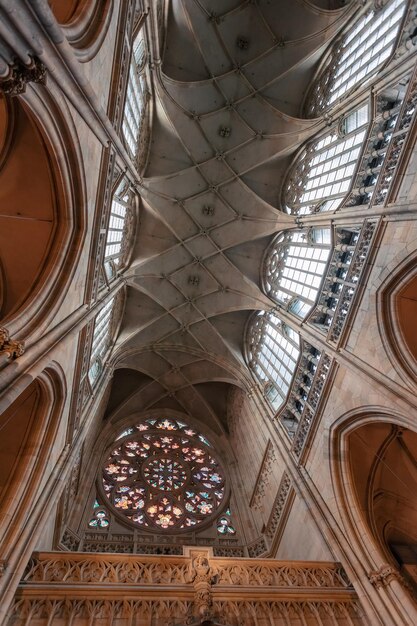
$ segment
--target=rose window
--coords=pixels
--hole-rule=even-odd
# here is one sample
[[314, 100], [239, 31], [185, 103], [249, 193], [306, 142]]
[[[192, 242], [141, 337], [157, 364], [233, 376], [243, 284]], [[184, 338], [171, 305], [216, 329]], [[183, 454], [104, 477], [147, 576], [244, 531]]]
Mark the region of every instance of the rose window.
[[136, 525], [153, 531], [186, 530], [207, 521], [216, 514], [223, 503], [225, 492], [225, 483], [224, 472], [215, 457], [209, 441], [202, 435], [181, 421], [165, 419], [152, 419], [123, 431], [117, 438], [117, 445], [110, 454], [104, 466], [103, 475], [103, 487], [106, 495], [114, 509]]

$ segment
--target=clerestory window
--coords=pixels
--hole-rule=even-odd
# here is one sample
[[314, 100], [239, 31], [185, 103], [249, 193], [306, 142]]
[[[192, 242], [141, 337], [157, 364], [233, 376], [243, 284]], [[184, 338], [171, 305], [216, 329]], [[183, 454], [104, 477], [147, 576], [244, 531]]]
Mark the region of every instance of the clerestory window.
[[339, 207], [350, 188], [363, 143], [366, 135], [368, 122], [368, 105], [364, 105], [351, 113], [343, 120], [341, 129], [336, 128], [307, 144], [303, 151], [294, 164], [285, 187], [285, 202], [288, 212], [301, 215], [315, 212], [334, 211]]
[[334, 103], [354, 87], [375, 75], [385, 61], [390, 57], [401, 23], [407, 3], [406, 0], [391, 0], [382, 8], [370, 12], [362, 16], [357, 22], [342, 38], [331, 51], [328, 62], [324, 68], [314, 88], [311, 100], [310, 113], [316, 115]]
[[282, 405], [286, 398], [290, 387], [300, 354], [300, 342], [299, 335], [273, 312], [259, 312], [252, 320], [247, 332], [248, 360], [249, 366], [258, 380], [264, 385], [264, 390], [273, 407], [277, 409]]
[[134, 40], [128, 80], [126, 97], [123, 116], [122, 131], [129, 150], [132, 156], [136, 156], [142, 121], [147, 101], [147, 92], [146, 79], [143, 70], [145, 55], [145, 42], [143, 28]]
[[123, 263], [123, 258], [126, 246], [125, 245], [132, 216], [131, 211], [131, 203], [132, 201], [127, 180], [122, 180], [117, 187], [112, 199], [112, 203], [107, 232], [104, 261], [104, 265], [107, 277], [109, 280], [114, 277], [117, 271]]
[[278, 303], [285, 307], [291, 312], [302, 318], [307, 315], [315, 303], [326, 269], [331, 249], [331, 233], [329, 228], [312, 228], [307, 230], [297, 231], [288, 231], [279, 235], [272, 243], [267, 255], [265, 265], [265, 285], [267, 294]]

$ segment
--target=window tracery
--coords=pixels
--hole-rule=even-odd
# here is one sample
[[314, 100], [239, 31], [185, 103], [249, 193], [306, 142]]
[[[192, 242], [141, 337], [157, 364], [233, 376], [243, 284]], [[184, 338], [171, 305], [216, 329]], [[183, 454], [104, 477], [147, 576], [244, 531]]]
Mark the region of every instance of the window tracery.
[[128, 181], [124, 178], [118, 185], [113, 195], [107, 231], [106, 240], [104, 262], [104, 267], [108, 281], [115, 277], [117, 271], [124, 263], [129, 241], [129, 235], [132, 228], [133, 215], [132, 206], [132, 199]]
[[93, 515], [88, 523], [88, 527], [94, 529], [105, 529], [109, 527], [110, 523], [108, 514], [105, 508], [101, 506], [97, 500], [95, 500], [93, 506]]
[[94, 385], [98, 380], [103, 368], [103, 358], [107, 351], [110, 345], [111, 335], [111, 321], [114, 303], [114, 298], [111, 298], [103, 307], [97, 315], [95, 319], [93, 336], [90, 356], [89, 379], [91, 385]]
[[278, 409], [286, 399], [290, 387], [300, 354], [300, 342], [299, 335], [290, 327], [279, 318], [275, 312], [260, 311], [252, 320], [248, 328], [247, 341], [249, 366], [257, 378], [264, 386], [265, 394], [274, 408]]
[[147, 101], [147, 88], [145, 75], [143, 71], [146, 51], [144, 33], [143, 29], [141, 29], [133, 42], [131, 63], [130, 65], [126, 97], [123, 115], [122, 132], [128, 148], [132, 156], [136, 156], [143, 117]]
[[354, 87], [377, 73], [382, 64], [390, 57], [401, 23], [407, 3], [406, 0], [391, 0], [382, 8], [371, 11], [361, 17], [333, 48], [326, 65], [314, 86], [308, 112], [312, 116], [317, 115], [334, 103]]
[[368, 120], [368, 104], [350, 113], [343, 121], [341, 130], [334, 128], [329, 132], [306, 145], [303, 151], [294, 164], [285, 187], [285, 203], [289, 213], [304, 215], [310, 213], [337, 210], [350, 188], [356, 167], [366, 135]]
[[331, 248], [331, 232], [329, 228], [312, 228], [307, 230], [297, 231], [287, 231], [279, 235], [273, 242], [267, 255], [265, 263], [265, 285], [267, 294], [278, 303], [284, 306], [290, 311], [303, 319], [314, 305], [327, 265]]
[[229, 507], [219, 519], [218, 517], [217, 526], [217, 530], [220, 535], [235, 535], [236, 533], [235, 527], [232, 525], [231, 518], [231, 512]]
[[212, 447], [206, 437], [183, 422], [175, 419], [151, 419], [126, 429], [116, 437], [117, 446], [112, 449], [104, 465], [102, 477], [102, 488], [114, 510], [135, 525], [153, 532], [186, 530], [197, 527], [217, 514], [225, 498], [225, 474], [215, 455]]

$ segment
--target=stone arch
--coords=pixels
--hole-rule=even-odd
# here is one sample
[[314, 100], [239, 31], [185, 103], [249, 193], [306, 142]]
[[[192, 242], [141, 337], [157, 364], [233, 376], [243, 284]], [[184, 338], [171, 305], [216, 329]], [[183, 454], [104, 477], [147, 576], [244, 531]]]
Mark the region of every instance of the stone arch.
[[88, 62], [96, 55], [106, 35], [110, 21], [113, 7], [113, 0], [48, 0], [48, 3], [57, 21], [62, 28], [68, 41], [74, 49], [75, 54], [81, 62]]
[[[417, 516], [417, 501], [415, 485], [417, 481], [417, 433], [412, 418], [376, 406], [350, 412], [335, 422], [330, 431], [330, 455], [331, 473], [336, 502], [345, 532], [356, 559], [359, 559], [369, 579], [377, 588], [386, 586], [393, 580], [407, 580], [413, 586], [413, 594], [416, 598], [417, 580], [413, 579], [413, 563], [406, 562], [415, 549], [417, 564], [417, 535], [413, 532], [407, 532], [404, 524], [405, 516], [412, 513], [411, 525]], [[407, 611], [416, 610], [409, 598], [402, 610]], [[398, 598], [399, 594], [404, 597], [404, 591], [398, 584], [396, 589], [391, 591]], [[408, 545], [399, 545], [405, 538], [409, 541]], [[389, 574], [384, 579], [384, 571]], [[403, 494], [404, 488], [409, 497]]]
[[[2, 291], [0, 317], [2, 325], [6, 326], [12, 335], [24, 335], [26, 339], [44, 316], [52, 316], [59, 299], [63, 297], [75, 267], [84, 234], [85, 212], [83, 180], [77, 164], [81, 162], [74, 146], [73, 137], [74, 131], [65, 120], [61, 111], [63, 104], [57, 102], [45, 88], [38, 88], [43, 91], [31, 90], [22, 98], [9, 99], [0, 96], [0, 261], [2, 269], [1, 287]], [[69, 112], [65, 110], [65, 119], [70, 120]]]
[[[31, 533], [31, 528], [41, 514], [48, 502], [38, 503], [47, 497], [46, 486], [48, 475], [47, 467], [52, 468], [56, 462], [62, 446], [56, 446], [62, 412], [66, 395], [66, 387], [65, 378], [60, 368], [52, 364], [27, 386], [0, 416], [0, 466], [1, 470], [0, 495], [0, 524], [2, 531], [0, 538], [0, 549], [4, 558], [7, 552], [18, 543], [23, 541], [22, 550], [25, 546], [23, 527]], [[64, 444], [65, 431], [61, 436]]]
[[416, 381], [417, 351], [417, 329], [416, 325], [417, 313], [417, 257], [414, 253], [411, 259], [407, 257], [394, 272], [394, 277], [391, 273], [388, 278], [382, 285], [377, 296], [378, 300], [377, 313], [380, 323], [378, 324], [385, 349], [396, 370], [407, 375], [408, 380]]

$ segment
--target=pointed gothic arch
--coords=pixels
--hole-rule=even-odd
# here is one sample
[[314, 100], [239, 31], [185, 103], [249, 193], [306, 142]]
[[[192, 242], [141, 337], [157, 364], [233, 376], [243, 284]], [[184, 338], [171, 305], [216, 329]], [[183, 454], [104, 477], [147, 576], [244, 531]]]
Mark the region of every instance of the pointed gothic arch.
[[63, 30], [68, 41], [73, 48], [78, 60], [82, 62], [87, 62], [94, 58], [101, 46], [107, 33], [110, 22], [114, 4], [112, 0], [100, 0], [99, 2], [92, 0], [48, 0], [49, 6], [56, 20]]
[[[417, 520], [417, 501], [415, 485], [417, 481], [417, 466], [415, 462], [417, 447], [417, 433], [412, 417], [377, 407], [365, 407], [350, 412], [340, 417], [331, 427], [329, 441], [330, 469], [335, 497], [342, 524], [352, 550], [360, 559], [361, 564], [370, 580], [385, 568], [392, 568], [393, 577], [388, 580], [400, 580], [404, 577], [412, 586], [412, 595], [417, 598], [417, 580], [413, 579], [412, 567], [407, 569], [407, 558], [417, 560], [417, 535], [407, 527], [407, 515], [412, 527], [414, 515]], [[410, 598], [401, 608], [405, 616], [412, 602]], [[410, 446], [414, 452], [410, 454]]]
[[57, 445], [63, 408], [67, 392], [65, 377], [60, 367], [53, 363], [30, 383], [0, 416], [1, 443], [0, 448], [1, 483], [0, 488], [0, 525], [2, 529], [0, 544], [3, 559], [6, 552], [22, 540], [21, 528], [24, 522], [29, 531], [47, 506], [52, 506], [53, 502], [48, 502], [48, 491], [46, 487], [49, 474], [47, 467], [56, 462], [58, 453], [61, 446]]
[[380, 321], [378, 325], [384, 347], [397, 372], [405, 378], [406, 382], [415, 384], [416, 378], [417, 354], [417, 331], [415, 322], [417, 315], [417, 258], [415, 254], [408, 257], [391, 272], [381, 286], [377, 294], [377, 314]]
[[[2, 120], [2, 148], [0, 158], [0, 180], [2, 189], [0, 217], [2, 224], [0, 230], [1, 244], [0, 261], [2, 269], [1, 287], [2, 291], [0, 316], [2, 324], [13, 334], [25, 338], [40, 324], [51, 317], [63, 298], [74, 271], [85, 233], [86, 209], [83, 178], [78, 165], [80, 161], [68, 110], [62, 113], [63, 102], [58, 100], [45, 88], [40, 86], [38, 90], [30, 90], [21, 98], [0, 98], [0, 116]], [[24, 172], [31, 172], [31, 176], [24, 178]]]

